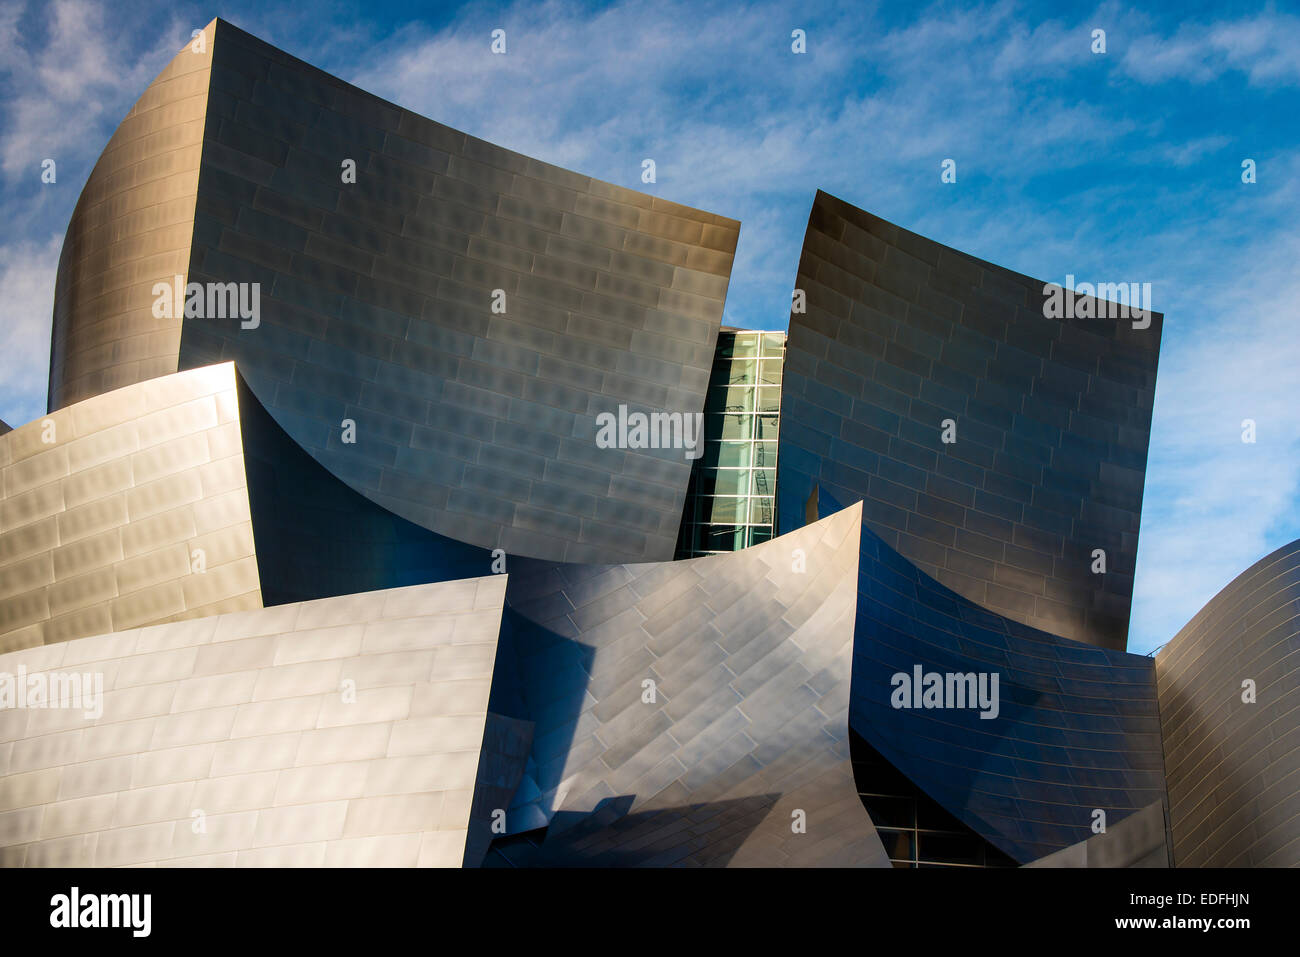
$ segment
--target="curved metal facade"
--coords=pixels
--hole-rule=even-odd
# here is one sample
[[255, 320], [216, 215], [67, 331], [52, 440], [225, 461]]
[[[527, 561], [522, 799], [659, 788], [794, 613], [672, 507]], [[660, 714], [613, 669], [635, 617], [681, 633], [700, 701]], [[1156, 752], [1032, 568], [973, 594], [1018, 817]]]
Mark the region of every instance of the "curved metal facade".
[[[853, 508], [789, 535], [737, 553], [669, 563], [589, 567], [512, 561], [506, 621], [491, 709], [532, 725], [527, 763], [506, 820], [511, 833], [547, 827], [545, 839], [533, 846], [519, 841], [497, 851], [489, 863], [756, 866], [888, 866], [887, 857], [855, 790], [847, 726], [860, 510]], [[806, 817], [806, 832], [793, 827], [798, 811]]]
[[177, 54], [143, 94], [114, 133], [92, 171], [75, 208], [64, 241], [56, 280], [48, 402], [51, 411], [122, 387], [176, 371], [181, 332], [181, 318], [155, 317], [153, 286], [188, 272], [205, 119], [214, 24], [203, 30], [203, 52], [195, 52], [191, 44]]
[[483, 549], [440, 536], [393, 514], [365, 498], [324, 469], [277, 424], [241, 379], [237, 387], [252, 528], [264, 604], [274, 605], [419, 584], [477, 577], [495, 572], [492, 555]]
[[[506, 582], [495, 577], [376, 592], [131, 630], [0, 655], [0, 671], [100, 677], [99, 715], [79, 707], [5, 709], [0, 715], [0, 866], [460, 866], [463, 862]], [[340, 690], [350, 684], [356, 695], [349, 701]]]
[[230, 362], [155, 379], [77, 403], [0, 437], [0, 651], [162, 622], [409, 585], [477, 577], [494, 571], [489, 551], [446, 538], [389, 513], [333, 476], [292, 440], [259, 403]]
[[[807, 313], [792, 313], [785, 364], [778, 491], [781, 530], [798, 527], [814, 485], [843, 502], [863, 499], [866, 524], [888, 544], [953, 590], [1016, 621], [1087, 643], [1122, 650], [1126, 642], [1162, 317], [1155, 313], [1144, 331], [1123, 320], [1044, 318], [1043, 283], [983, 262], [892, 225], [819, 191], [810, 216], [796, 286], [807, 294]], [[1093, 549], [1106, 552], [1107, 572], [1093, 574]], [[956, 442], [943, 442], [943, 421], [954, 420]]]
[[[261, 282], [261, 326], [247, 330], [232, 322], [187, 322], [181, 340], [181, 367], [234, 358], [256, 394], [293, 437], [336, 474], [392, 512], [454, 539], [519, 555], [566, 561], [666, 560], [672, 557], [691, 463], [680, 449], [598, 449], [596, 415], [627, 405], [632, 410], [700, 413], [739, 223], [610, 185], [510, 152], [390, 105], [219, 21], [190, 272], [197, 281]], [[341, 442], [342, 420], [356, 422], [356, 444]], [[356, 161], [356, 183], [341, 181], [344, 157]]]
[[[73, 217], [60, 268], [50, 392], [52, 408], [143, 378], [234, 359], [253, 390], [289, 434], [335, 474], [396, 515], [463, 542], [551, 560], [579, 561], [670, 560], [692, 463], [682, 448], [597, 447], [597, 416], [618, 411], [700, 414], [738, 232], [738, 222], [608, 184], [510, 152], [385, 103], [218, 20], [208, 27], [208, 54], [180, 53], [114, 136]], [[251, 313], [255, 283], [259, 315], [153, 319], [152, 281], [176, 274], [205, 287], [235, 283]], [[165, 177], [153, 186], [130, 188], [145, 175]], [[355, 443], [344, 437], [345, 420], [355, 424]]]
[[[1300, 866], [1300, 729], [1295, 718], [1300, 711], [1300, 540], [1267, 555], [1227, 586], [1168, 643], [1155, 660], [1165, 747], [1174, 859], [1177, 866]], [[1253, 684], [1254, 700], [1248, 699], [1247, 680]]]
[[[1161, 732], [1152, 660], [1059, 638], [983, 609], [927, 576], [864, 526], [862, 532], [851, 717], [852, 727], [929, 796], [1008, 855], [1023, 864], [1091, 837], [1095, 810], [1103, 811], [1108, 826], [1164, 798]], [[924, 673], [998, 675], [997, 717], [985, 719], [974, 707], [896, 708], [893, 701], [894, 675], [913, 675], [918, 665]]]
[[1029, 867], [1072, 868], [1113, 868], [1122, 867], [1145, 868], [1165, 868], [1172, 867], [1165, 808], [1162, 802], [1157, 802], [1123, 819], [1120, 823], [1077, 844], [1025, 865]]
[[241, 440], [235, 367], [225, 364], [143, 382], [75, 404], [0, 436], [0, 652], [112, 631], [263, 606]]
[[[818, 192], [809, 220], [783, 364], [776, 334], [752, 334], [758, 356], [719, 355], [727, 380], [705, 396], [739, 224], [504, 151], [370, 96], [217, 20], [149, 88], [105, 149], [74, 212], [57, 278], [48, 417], [0, 435], [0, 671], [73, 669], [105, 679], [102, 717], [62, 708], [0, 710], [0, 864], [921, 865], [1159, 866], [1177, 865], [1300, 865], [1300, 541], [1272, 554], [1228, 586], [1154, 659], [1124, 654], [1162, 319], [1048, 318], [1044, 285], [926, 240]], [[741, 551], [671, 562], [692, 462], [685, 448], [601, 448], [598, 414], [712, 414], [688, 528], [726, 526]], [[154, 317], [152, 284], [176, 278], [258, 293], [256, 315]], [[755, 376], [734, 403], [736, 361]], [[206, 839], [186, 826], [198, 809], [210, 820]], [[982, 684], [989, 701], [944, 697]], [[340, 707], [343, 680], [355, 680], [358, 699]], [[777, 446], [776, 529], [769, 516]]]

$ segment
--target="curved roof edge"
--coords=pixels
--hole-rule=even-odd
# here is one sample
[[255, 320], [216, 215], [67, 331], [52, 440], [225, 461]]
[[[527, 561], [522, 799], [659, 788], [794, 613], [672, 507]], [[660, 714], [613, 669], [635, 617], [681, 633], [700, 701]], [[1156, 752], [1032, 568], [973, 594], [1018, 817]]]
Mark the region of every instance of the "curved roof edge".
[[1269, 553], [1225, 586], [1155, 657], [1175, 863], [1179, 866], [1300, 866], [1300, 734], [1294, 717], [1300, 713], [1300, 543], [1299, 539]]
[[1121, 650], [1126, 645], [1161, 329], [1161, 315], [1095, 318], [1090, 309], [1055, 315], [1047, 285], [912, 233], [819, 190], [810, 213], [795, 286], [805, 294], [793, 304], [786, 346], [777, 488], [781, 528], [797, 527], [814, 484], [843, 500], [863, 499], [867, 526], [930, 575], [969, 599], [1023, 623], [1073, 639]]

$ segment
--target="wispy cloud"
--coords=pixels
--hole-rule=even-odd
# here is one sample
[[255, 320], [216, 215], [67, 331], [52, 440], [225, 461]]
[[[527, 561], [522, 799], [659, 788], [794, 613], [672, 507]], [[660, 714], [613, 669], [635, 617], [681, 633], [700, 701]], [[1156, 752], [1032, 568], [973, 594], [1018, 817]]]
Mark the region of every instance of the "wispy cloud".
[[[1263, 555], [1300, 535], [1300, 391], [1300, 277], [1294, 267], [1300, 256], [1300, 235], [1271, 230], [1241, 237], [1236, 223], [1256, 221], [1249, 208], [1264, 201], [1240, 189], [1215, 222], [1193, 231], [1195, 243], [1169, 236], [1169, 246], [1178, 242], [1188, 276], [1172, 293], [1161, 360], [1141, 536], [1133, 633], [1147, 647], [1167, 641], [1219, 590]], [[1268, 208], [1300, 209], [1300, 159], [1273, 169], [1276, 186], [1266, 200]], [[1255, 423], [1255, 442], [1243, 442], [1245, 419]]]
[[1127, 44], [1123, 57], [1124, 70], [1133, 78], [1145, 83], [1179, 80], [1206, 85], [1234, 72], [1243, 74], [1251, 85], [1260, 86], [1295, 83], [1300, 77], [1300, 17], [1269, 11], [1250, 18], [1206, 24], [1187, 23], [1171, 35], [1151, 31], [1140, 34]]
[[0, 377], [0, 417], [15, 427], [44, 414], [51, 325], [52, 300], [62, 235], [53, 235], [43, 243], [25, 242], [0, 246], [0, 288], [3, 298], [3, 316], [0, 320], [0, 360], [3, 364], [3, 373]]
[[25, 5], [10, 2], [0, 7], [0, 69], [5, 89], [3, 108], [5, 121], [0, 141], [0, 168], [8, 178], [25, 173], [38, 183], [42, 158], [66, 159], [66, 171], [83, 180], [90, 170], [78, 170], [74, 163], [96, 156], [95, 132], [112, 128], [179, 46], [180, 26], [150, 35], [154, 45], [139, 50], [134, 34], [115, 29], [108, 8], [85, 0], [56, 0], [48, 5], [44, 44], [27, 43], [19, 26]]

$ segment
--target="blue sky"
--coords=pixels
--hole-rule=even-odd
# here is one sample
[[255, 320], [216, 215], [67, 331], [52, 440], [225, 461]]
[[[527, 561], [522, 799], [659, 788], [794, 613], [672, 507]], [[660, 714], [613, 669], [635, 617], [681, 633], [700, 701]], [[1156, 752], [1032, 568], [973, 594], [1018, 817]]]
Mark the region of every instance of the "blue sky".
[[[0, 294], [0, 418], [18, 425], [44, 412], [53, 281], [64, 230], [81, 187], [113, 128], [192, 31], [219, 15], [308, 61], [406, 107], [516, 150], [611, 181], [737, 218], [743, 223], [724, 322], [756, 328], [783, 329], [808, 209], [817, 188], [949, 245], [1038, 278], [1152, 282], [1155, 307], [1166, 315], [1140, 544], [1131, 649], [1145, 653], [1167, 640], [1220, 588], [1265, 553], [1300, 536], [1300, 228], [1300, 13], [1281, 4], [1068, 5], [1059, 3], [883, 4], [649, 2], [508, 4], [326, 3], [52, 2], [0, 1]], [[638, 177], [645, 156], [656, 160], [658, 183], [645, 188]], [[58, 183], [42, 185], [39, 164], [49, 156], [58, 162]], [[490, 32], [507, 30], [507, 56], [489, 54]], [[808, 53], [792, 55], [789, 34], [806, 30]], [[940, 163], [956, 160], [957, 184], [940, 183]], [[1256, 160], [1258, 183], [1242, 184], [1241, 162]], [[1091, 31], [1106, 30], [1106, 54], [1091, 53]], [[1240, 441], [1244, 418], [1257, 421], [1258, 442]]]

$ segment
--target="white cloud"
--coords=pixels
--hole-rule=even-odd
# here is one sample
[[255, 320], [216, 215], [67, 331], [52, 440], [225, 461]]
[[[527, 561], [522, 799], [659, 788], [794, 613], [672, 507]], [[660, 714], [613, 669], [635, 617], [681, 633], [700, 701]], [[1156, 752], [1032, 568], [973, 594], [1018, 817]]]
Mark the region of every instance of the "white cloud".
[[14, 428], [44, 414], [51, 327], [51, 306], [62, 236], [56, 235], [41, 243], [23, 242], [0, 247], [0, 356], [0, 417]]
[[0, 167], [7, 176], [38, 175], [42, 158], [53, 158], [70, 171], [75, 161], [93, 158], [103, 146], [108, 134], [179, 46], [177, 26], [155, 35], [153, 49], [140, 50], [109, 21], [105, 7], [82, 0], [56, 0], [48, 6], [48, 41], [32, 50], [24, 43], [17, 26], [21, 10], [16, 3], [0, 9], [0, 59], [9, 89], [4, 105], [5, 127], [0, 142]]
[[[1243, 232], [1239, 224], [1257, 222], [1252, 213], [1262, 205], [1279, 210], [1300, 208], [1299, 159], [1274, 167], [1273, 187], [1264, 199], [1240, 184], [1234, 200], [1218, 209], [1216, 217], [1188, 223], [1156, 240], [1170, 260], [1180, 256], [1182, 285], [1170, 287], [1144, 504], [1131, 640], [1143, 652], [1167, 641], [1216, 593], [1257, 560], [1300, 534], [1300, 406], [1296, 400], [1300, 376], [1300, 277], [1295, 270], [1300, 241], [1289, 229]], [[1256, 421], [1258, 441], [1249, 445], [1241, 440], [1245, 418]]]
[[[957, 157], [960, 174], [1018, 182], [1044, 168], [1054, 171], [1083, 163], [1132, 134], [1137, 124], [1038, 85], [1029, 90], [1033, 77], [1012, 68], [1006, 51], [1045, 43], [1049, 59], [1088, 65], [1087, 31], [1052, 24], [1029, 32], [1017, 26], [1011, 4], [934, 16], [890, 29], [861, 8], [839, 17], [760, 3], [741, 16], [714, 6], [629, 0], [591, 17], [577, 4], [552, 2], [536, 8], [517, 5], [495, 19], [462, 18], [441, 32], [409, 28], [378, 48], [352, 80], [404, 106], [507, 147], [637, 189], [641, 158], [658, 162], [657, 194], [748, 220], [774, 200], [824, 187], [852, 199], [865, 193], [873, 209], [920, 181], [938, 182], [940, 160]], [[489, 29], [499, 23], [507, 29], [510, 53], [495, 57], [489, 50]], [[808, 28], [808, 55], [791, 54], [788, 31], [795, 24]], [[870, 95], [836, 93], [856, 86], [853, 76], [875, 74]], [[741, 243], [764, 240], [750, 228]]]
[[1122, 63], [1126, 72], [1139, 82], [1154, 83], [1177, 79], [1197, 84], [1216, 82], [1231, 72], [1243, 73], [1251, 84], [1258, 86], [1295, 83], [1300, 77], [1300, 17], [1268, 11], [1251, 18], [1207, 24], [1186, 23], [1171, 36], [1150, 32], [1139, 34], [1126, 43]]
[[[155, 75], [183, 43], [177, 37], [188, 35], [170, 16], [171, 27], [159, 33], [151, 31], [145, 50], [110, 21], [110, 13], [102, 6], [78, 0], [58, 0], [44, 7], [30, 8], [18, 3], [0, 4], [0, 80], [5, 95], [0, 110], [0, 171], [4, 177], [6, 239], [0, 246], [0, 416], [14, 426], [44, 413], [54, 284], [63, 230], [90, 169], [112, 132]], [[32, 39], [21, 30], [25, 16], [44, 16], [44, 42]], [[41, 182], [42, 160], [55, 159], [57, 182], [49, 184]]]

